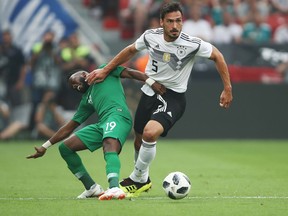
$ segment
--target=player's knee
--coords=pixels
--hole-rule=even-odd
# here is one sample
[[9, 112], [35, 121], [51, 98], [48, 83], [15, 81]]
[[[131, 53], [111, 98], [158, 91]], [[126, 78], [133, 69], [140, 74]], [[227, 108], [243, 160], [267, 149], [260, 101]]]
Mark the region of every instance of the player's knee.
[[149, 129], [150, 128], [145, 128], [143, 134], [143, 140], [147, 141], [148, 142], [152, 142], [156, 141], [159, 136], [157, 132], [157, 131]]
[[164, 129], [161, 123], [157, 122], [158, 121], [150, 120], [146, 125], [143, 132], [142, 139], [148, 142], [155, 142], [158, 138], [164, 131]]
[[103, 142], [103, 151], [106, 152], [113, 152], [120, 153], [121, 149], [121, 145], [119, 140], [111, 138], [106, 138]]
[[66, 157], [65, 156], [70, 154], [74, 152], [69, 148], [62, 142], [58, 147], [58, 149], [62, 157]]

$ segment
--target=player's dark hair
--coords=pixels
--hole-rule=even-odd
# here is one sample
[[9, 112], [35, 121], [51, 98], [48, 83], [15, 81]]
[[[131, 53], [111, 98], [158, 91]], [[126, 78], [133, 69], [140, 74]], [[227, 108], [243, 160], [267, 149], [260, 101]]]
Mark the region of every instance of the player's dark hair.
[[165, 15], [168, 13], [180, 11], [180, 12], [183, 16], [183, 11], [179, 2], [170, 2], [165, 4], [161, 7], [160, 12], [160, 19], [164, 19]]

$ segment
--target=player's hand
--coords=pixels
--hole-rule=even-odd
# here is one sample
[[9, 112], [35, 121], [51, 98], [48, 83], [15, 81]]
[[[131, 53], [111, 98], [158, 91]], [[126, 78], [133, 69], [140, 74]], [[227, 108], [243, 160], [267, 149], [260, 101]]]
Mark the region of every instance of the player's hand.
[[156, 94], [164, 95], [162, 94], [166, 93], [166, 87], [163, 85], [157, 82], [155, 82], [151, 87], [154, 91]]
[[34, 147], [34, 148], [36, 151], [36, 153], [32, 155], [25, 157], [28, 159], [34, 158], [35, 159], [39, 157], [41, 157], [46, 153], [46, 149], [45, 148], [41, 146], [42, 147]]
[[88, 81], [86, 82], [90, 85], [94, 83], [98, 83], [103, 81], [106, 77], [107, 75], [104, 71], [103, 69], [98, 69], [94, 70], [87, 75], [85, 81]]
[[220, 101], [219, 105], [224, 108], [226, 109], [229, 108], [232, 102], [233, 98], [232, 94], [232, 90], [230, 89], [224, 89], [221, 94], [220, 97]]

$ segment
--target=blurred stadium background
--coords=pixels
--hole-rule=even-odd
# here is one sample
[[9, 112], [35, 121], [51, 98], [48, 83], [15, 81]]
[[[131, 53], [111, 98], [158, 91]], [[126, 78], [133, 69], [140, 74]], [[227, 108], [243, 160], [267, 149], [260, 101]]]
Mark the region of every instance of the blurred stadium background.
[[[234, 100], [232, 106], [229, 110], [222, 110], [219, 106], [219, 98], [222, 88], [221, 81], [214, 66], [211, 62], [202, 60], [197, 61], [192, 73], [187, 94], [188, 103], [184, 117], [178, 122], [169, 135], [170, 139], [217, 139], [288, 139], [287, 127], [288, 117], [287, 112], [288, 108], [287, 91], [288, 93], [287, 68], [279, 72], [278, 67], [288, 62], [288, 50], [287, 41], [277, 42], [274, 36], [278, 26], [287, 25], [287, 7], [282, 7], [283, 11], [276, 7], [275, 1], [271, 1], [257, 1], [256, 10], [263, 12], [266, 18], [263, 23], [270, 28], [270, 35], [266, 41], [245, 41], [244, 37], [226, 42], [213, 42], [213, 33], [210, 42], [214, 44], [223, 52], [228, 64], [233, 86]], [[89, 56], [93, 60], [87, 69], [91, 70], [99, 65], [106, 62], [123, 48], [134, 41], [139, 35], [139, 29], [144, 30], [151, 26], [160, 5], [165, 1], [149, 0], [145, 1], [113, 0], [49, 0], [1, 0], [0, 25], [2, 31], [9, 30], [13, 37], [13, 43], [22, 49], [27, 63], [31, 60], [31, 55], [34, 45], [42, 40], [43, 35], [48, 31], [54, 32], [54, 42], [61, 56], [61, 42], [69, 38], [71, 34], [76, 32], [82, 45], [89, 48]], [[245, 6], [249, 15], [254, 10], [250, 2], [254, 1], [189, 1], [182, 1], [185, 9], [185, 19], [189, 20], [188, 9], [191, 5], [197, 4], [202, 13], [201, 18], [209, 22], [212, 30], [216, 25], [221, 25], [214, 16], [216, 9], [223, 11], [227, 6], [232, 6], [235, 10]], [[41, 139], [46, 137], [37, 132], [37, 124], [34, 120], [34, 114], [31, 110], [29, 125], [22, 125], [16, 133], [9, 137], [3, 138], [1, 134], [0, 139]], [[123, 80], [128, 101], [132, 114], [135, 110], [140, 93], [140, 84], [133, 81]], [[30, 88], [34, 73], [28, 65], [25, 76], [28, 98], [26, 102], [30, 103], [33, 99], [33, 88]], [[143, 70], [143, 55], [135, 57], [128, 65]], [[235, 19], [244, 32], [245, 23], [253, 22], [252, 18], [241, 19], [240, 14]], [[1, 131], [5, 130], [10, 120], [4, 119], [1, 124]], [[9, 94], [7, 99], [4, 92], [1, 101], [9, 106]], [[5, 83], [5, 77], [1, 71], [1, 83]], [[6, 67], [0, 64], [0, 70]], [[71, 107], [65, 111], [74, 111]], [[62, 104], [56, 100], [57, 106]], [[235, 2], [241, 2], [236, 7]], [[1, 44], [4, 38], [0, 38]]]

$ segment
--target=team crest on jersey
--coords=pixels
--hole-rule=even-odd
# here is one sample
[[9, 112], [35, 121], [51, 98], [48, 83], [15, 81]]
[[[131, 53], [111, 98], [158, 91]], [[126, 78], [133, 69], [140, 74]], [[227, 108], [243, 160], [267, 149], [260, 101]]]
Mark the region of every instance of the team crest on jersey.
[[177, 47], [177, 55], [180, 57], [184, 57], [186, 54], [186, 48], [182, 46], [178, 46], [180, 47]]
[[170, 62], [171, 56], [171, 54], [169, 53], [164, 53], [163, 56], [163, 61], [166, 62]]

